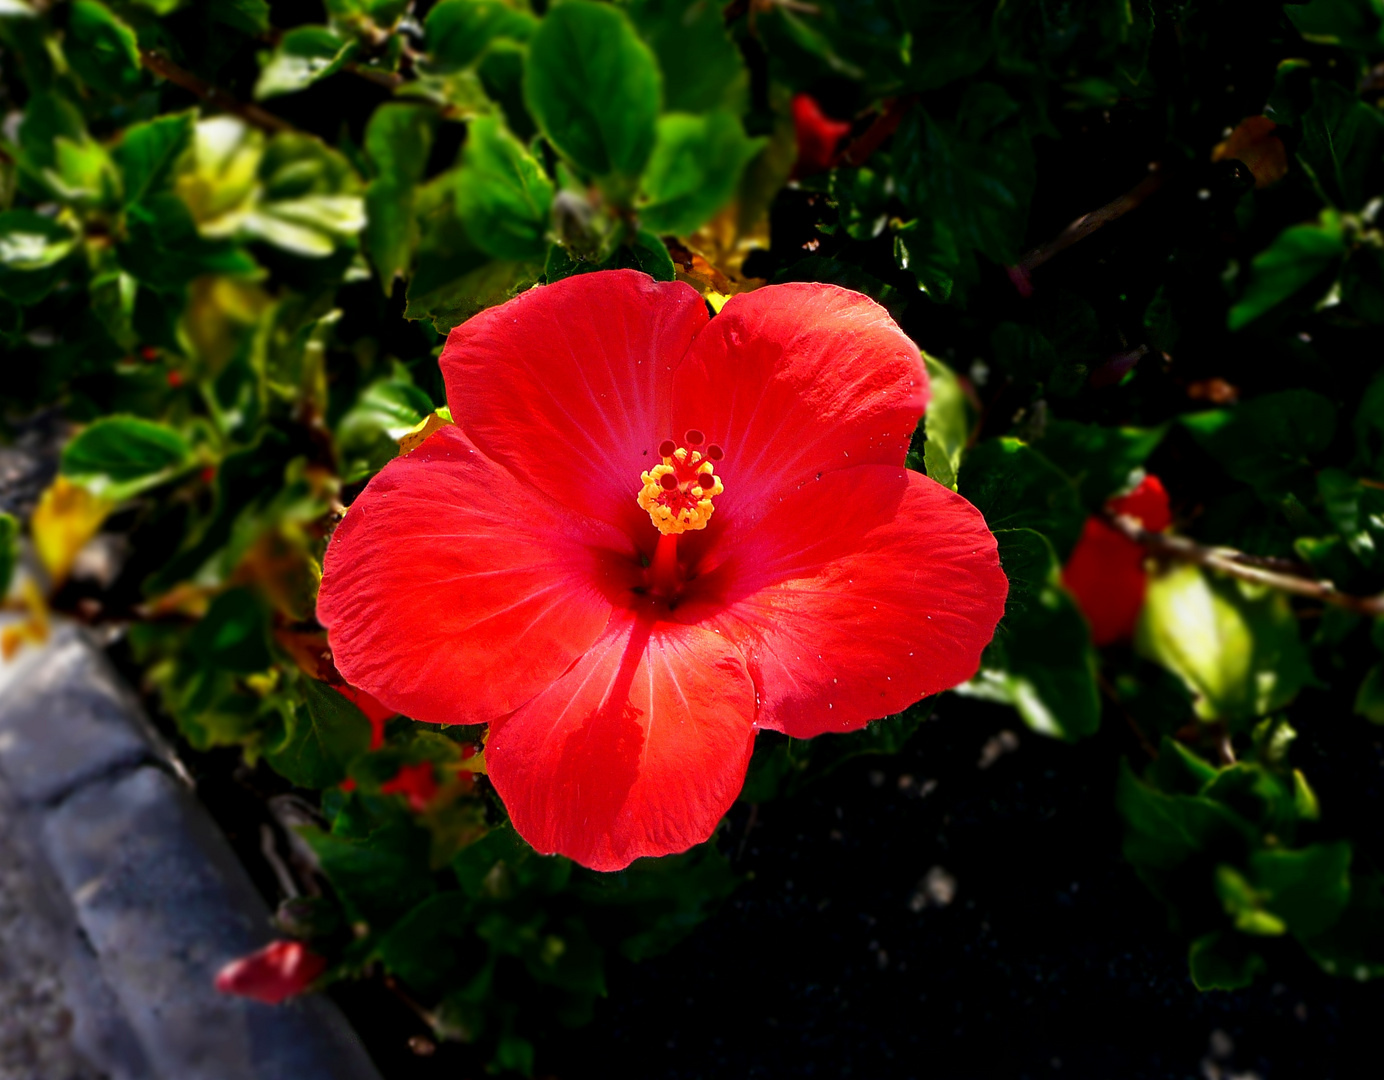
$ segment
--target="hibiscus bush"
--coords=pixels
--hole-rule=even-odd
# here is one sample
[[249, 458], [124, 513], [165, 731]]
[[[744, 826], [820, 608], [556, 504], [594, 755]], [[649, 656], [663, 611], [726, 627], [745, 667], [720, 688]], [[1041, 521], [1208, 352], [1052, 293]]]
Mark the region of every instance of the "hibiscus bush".
[[1239, 989], [1291, 955], [1359, 980], [1384, 973], [1384, 849], [1368, 818], [1370, 777], [1340, 761], [1384, 723], [1384, 76], [1384, 10], [1376, 0], [1090, 0], [812, 0], [0, 0], [0, 424], [9, 438], [61, 432], [57, 470], [17, 518], [0, 514], [0, 590], [23, 616], [3, 631], [7, 655], [42, 640], [53, 612], [103, 628], [198, 771], [239, 773], [275, 810], [294, 885], [276, 916], [286, 941], [224, 973], [219, 986], [264, 1000], [353, 980], [383, 982], [445, 1039], [473, 1043], [494, 1069], [530, 1072], [544, 1031], [589, 1020], [611, 964], [671, 949], [735, 891], [734, 848], [716, 826], [734, 803], [787, 799], [857, 755], [896, 753], [946, 691], [991, 703], [1051, 740], [1101, 739], [1130, 871], [1163, 901], [1199, 989]]

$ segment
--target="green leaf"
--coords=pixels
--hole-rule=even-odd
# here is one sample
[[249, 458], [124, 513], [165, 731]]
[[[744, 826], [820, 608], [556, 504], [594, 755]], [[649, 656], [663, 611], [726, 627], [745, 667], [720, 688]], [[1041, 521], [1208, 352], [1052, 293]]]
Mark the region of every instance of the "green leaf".
[[1384, 178], [1384, 115], [1338, 83], [1317, 80], [1313, 83], [1314, 103], [1301, 117], [1302, 140], [1298, 152], [1299, 159], [1316, 181], [1326, 198], [1339, 210], [1360, 210], [1379, 190], [1379, 184]]
[[528, 41], [538, 24], [533, 16], [500, 0], [441, 0], [429, 12], [425, 21], [425, 39], [432, 67], [440, 72], [452, 72], [469, 67], [478, 61], [493, 42], [502, 39], [519, 42]]
[[1189, 966], [1192, 979], [1198, 990], [1237, 990], [1251, 985], [1255, 978], [1267, 969], [1266, 961], [1239, 935], [1218, 931], [1197, 938], [1191, 945], [1189, 952]]
[[497, 117], [481, 117], [470, 123], [463, 155], [463, 167], [456, 176], [456, 208], [470, 238], [485, 253], [501, 259], [531, 259], [546, 254], [554, 186], [540, 165]]
[[98, 496], [119, 501], [164, 482], [194, 465], [191, 447], [179, 432], [163, 424], [130, 416], [112, 416], [99, 419], [82, 430], [62, 451], [61, 473]]
[[1163, 426], [1152, 428], [1113, 427], [1049, 419], [1035, 447], [1077, 484], [1082, 504], [1093, 513], [1100, 513], [1109, 498], [1129, 489], [1136, 481], [1136, 472], [1161, 441], [1167, 429]]
[[1286, 932], [1287, 926], [1283, 920], [1264, 908], [1266, 897], [1264, 893], [1256, 888], [1234, 867], [1223, 864], [1216, 868], [1214, 879], [1215, 890], [1222, 903], [1226, 914], [1233, 919], [1236, 931], [1246, 934], [1265, 937], [1280, 936]]
[[657, 120], [657, 139], [642, 180], [638, 205], [643, 226], [656, 233], [690, 234], [707, 221], [732, 198], [745, 168], [767, 140], [747, 138], [735, 116], [720, 111], [701, 116], [669, 112]]
[[618, 915], [624, 935], [619, 948], [625, 957], [636, 962], [666, 953], [709, 917], [731, 895], [739, 881], [725, 856], [710, 842], [678, 855], [637, 861], [624, 871], [612, 874], [579, 873], [572, 892], [590, 905], [611, 910]]
[[924, 428], [926, 439], [923, 449], [923, 462], [928, 477], [954, 490], [957, 486], [957, 475], [964, 450], [969, 440], [973, 421], [971, 407], [954, 372], [945, 364], [925, 352], [923, 358], [929, 376], [930, 396], [926, 412]]
[[195, 664], [240, 674], [250, 674], [265, 671], [273, 662], [268, 645], [269, 610], [250, 589], [232, 589], [218, 596], [188, 638], [186, 653]]
[[377, 945], [375, 954], [390, 974], [402, 980], [411, 990], [430, 996], [440, 993], [463, 972], [474, 970], [479, 943], [475, 938], [473, 902], [465, 893], [455, 890], [434, 893], [389, 927]]
[[1326, 972], [1363, 981], [1384, 976], [1384, 875], [1370, 869], [1351, 875], [1348, 904], [1337, 921], [1321, 933], [1308, 937], [1303, 943], [1308, 951]]
[[257, 36], [268, 31], [270, 24], [270, 8], [268, 0], [206, 0], [207, 15], [211, 20], [231, 27], [251, 36]]
[[35, 304], [50, 292], [63, 274], [62, 262], [77, 246], [80, 240], [71, 231], [50, 218], [28, 209], [0, 211], [0, 296], [22, 305]]
[[1362, 484], [1343, 470], [1328, 467], [1317, 474], [1317, 486], [1326, 514], [1354, 555], [1367, 569], [1379, 566], [1384, 547], [1384, 490]]
[[137, 88], [141, 80], [139, 53], [135, 32], [99, 0], [76, 0], [71, 4], [65, 53], [73, 68], [85, 83], [95, 89], [117, 95], [128, 94]]
[[1336, 409], [1329, 399], [1309, 390], [1288, 390], [1259, 397], [1233, 408], [1184, 415], [1181, 422], [1208, 453], [1220, 462], [1230, 476], [1253, 487], [1267, 500], [1275, 504], [1289, 491], [1313, 489], [1310, 458], [1325, 451], [1334, 437]]
[[19, 525], [17, 519], [9, 513], [0, 512], [0, 602], [2, 602], [8, 593], [13, 577], [13, 573], [18, 561], [18, 547]]
[[1279, 306], [1310, 285], [1325, 293], [1328, 275], [1334, 275], [1347, 251], [1339, 215], [1324, 210], [1318, 224], [1293, 226], [1283, 231], [1269, 247], [1255, 256], [1248, 285], [1243, 296], [1230, 310], [1227, 323], [1230, 330], [1237, 330]]
[[164, 190], [168, 187], [175, 162], [191, 143], [194, 131], [195, 113], [190, 111], [164, 115], [149, 121], [132, 125], [126, 129], [113, 155], [122, 177], [124, 200], [127, 205], [140, 202], [147, 196]]
[[299, 91], [339, 71], [355, 53], [357, 46], [354, 41], [345, 41], [329, 28], [322, 26], [305, 25], [296, 27], [284, 33], [271, 57], [261, 70], [254, 88], [254, 97], [258, 100]]
[[314, 679], [304, 678], [302, 682], [304, 703], [289, 710], [284, 717], [284, 732], [281, 741], [266, 749], [266, 759], [273, 768], [292, 782], [302, 787], [320, 789], [333, 786], [346, 778], [349, 761], [369, 750], [372, 727], [362, 712], [340, 692]]
[[1085, 621], [1072, 598], [1060, 585], [1060, 566], [1049, 542], [1040, 533], [1025, 528], [996, 531], [1002, 568], [1010, 581], [1005, 613], [995, 637], [982, 656], [980, 670], [971, 682], [957, 688], [959, 693], [1013, 705], [1029, 727], [1041, 734], [1071, 740], [1093, 734], [1100, 723], [1100, 703], [1095, 680], [1096, 662]]
[[1353, 846], [1345, 840], [1327, 844], [1316, 844], [1297, 850], [1268, 849], [1255, 852], [1250, 858], [1250, 869], [1255, 885], [1266, 894], [1265, 906], [1285, 922], [1288, 928], [1298, 937], [1311, 937], [1322, 933], [1336, 923], [1347, 907], [1351, 891], [1350, 870]]
[[195, 278], [205, 274], [251, 275], [259, 268], [248, 255], [231, 243], [202, 237], [184, 202], [173, 192], [154, 195], [126, 210], [126, 237], [116, 246], [119, 265], [138, 281], [159, 292], [181, 294]]
[[724, 4], [715, 0], [633, 0], [627, 12], [643, 40], [653, 49], [662, 73], [665, 98], [664, 107], [670, 112], [703, 113], [724, 109], [738, 117], [747, 109], [749, 81], [741, 53], [727, 31], [722, 11]]
[[1032, 529], [1044, 534], [1061, 560], [1069, 554], [1084, 526], [1086, 513], [1080, 503], [1075, 485], [1059, 470], [1036, 450], [1016, 438], [1001, 438], [980, 443], [964, 456], [958, 479], [958, 492], [980, 509], [990, 529]]
[[431, 147], [436, 123], [436, 110], [422, 105], [390, 103], [375, 109], [366, 130], [365, 147], [378, 173], [367, 188], [365, 199], [367, 218], [363, 241], [386, 292], [390, 291], [394, 278], [408, 271], [420, 235], [416, 214], [416, 187], [422, 177]]
[[1344, 301], [1356, 315], [1369, 322], [1377, 324], [1384, 323], [1384, 248], [1377, 244], [1361, 243], [1352, 250], [1345, 264], [1341, 279], [1341, 294]]
[[946, 246], [965, 252], [976, 251], [1002, 266], [1016, 262], [1026, 228], [1028, 209], [1035, 182], [1035, 166], [1030, 137], [1017, 121], [1018, 106], [997, 84], [973, 83], [967, 88], [955, 118], [949, 122], [935, 118], [919, 106], [912, 110], [895, 136], [894, 161], [900, 196], [921, 221], [932, 220], [931, 230], [941, 230], [947, 238]]
[[1126, 858], [1138, 868], [1159, 872], [1169, 872], [1207, 853], [1239, 857], [1255, 837], [1254, 829], [1231, 809], [1205, 796], [1165, 793], [1138, 779], [1126, 760], [1122, 760], [1116, 786], [1116, 804], [1127, 829], [1123, 847]]
[[350, 482], [366, 477], [381, 468], [399, 453], [398, 440], [433, 411], [432, 402], [426, 393], [408, 381], [397, 377], [370, 383], [355, 404], [342, 418], [337, 427], [337, 440], [343, 462], [343, 479]]
[[1285, 5], [1285, 13], [1305, 39], [1318, 44], [1337, 45], [1345, 48], [1367, 52], [1384, 51], [1384, 11], [1377, 0], [1311, 0], [1307, 3]]
[[1376, 663], [1368, 669], [1358, 689], [1354, 703], [1354, 714], [1364, 717], [1373, 723], [1384, 725], [1384, 665]]
[[429, 834], [410, 819], [409, 811], [394, 800], [350, 795], [330, 834], [309, 827], [301, 830], [352, 919], [383, 930], [437, 891], [429, 865]]
[[637, 36], [624, 13], [615, 7], [586, 0], [568, 0], [550, 9], [530, 43], [524, 79], [524, 95], [530, 111], [548, 140], [580, 169], [597, 177], [619, 177], [629, 184], [639, 175], [653, 150], [662, 94], [660, 74], [653, 53]]
[[1179, 676], [1193, 694], [1195, 711], [1205, 720], [1247, 721], [1286, 706], [1313, 677], [1291, 606], [1284, 594], [1218, 576], [1195, 565], [1176, 566], [1150, 580], [1136, 638], [1136, 650]]

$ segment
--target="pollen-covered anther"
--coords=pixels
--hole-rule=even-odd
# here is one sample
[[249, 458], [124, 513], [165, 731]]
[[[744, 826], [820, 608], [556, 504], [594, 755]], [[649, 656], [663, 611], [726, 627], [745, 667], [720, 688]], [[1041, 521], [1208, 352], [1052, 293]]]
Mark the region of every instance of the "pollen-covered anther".
[[705, 528], [714, 510], [713, 498], [725, 491], [721, 479], [715, 475], [715, 463], [724, 458], [724, 450], [715, 445], [697, 449], [706, 442], [703, 433], [694, 429], [686, 433], [682, 446], [671, 439], [665, 440], [657, 447], [662, 462], [641, 474], [642, 487], [637, 497], [638, 505], [648, 512], [652, 523], [662, 534], [678, 534]]

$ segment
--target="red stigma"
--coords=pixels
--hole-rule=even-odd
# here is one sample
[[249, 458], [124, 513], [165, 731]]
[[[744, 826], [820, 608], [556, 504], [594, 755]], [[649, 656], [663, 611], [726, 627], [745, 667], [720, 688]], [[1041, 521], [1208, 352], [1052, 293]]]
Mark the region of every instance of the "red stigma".
[[705, 441], [705, 437], [704, 433], [697, 429], [690, 429], [685, 433], [684, 440], [689, 447], [695, 447], [699, 446]]
[[673, 455], [677, 445], [673, 439], [666, 439], [659, 445], [658, 454], [662, 457], [669, 457]]
[[675, 475], [671, 473], [667, 473], [662, 476], [660, 480], [660, 484], [664, 490], [670, 491], [678, 487], [678, 481]]
[[724, 451], [718, 444], [711, 444], [706, 451], [706, 457], [710, 460], [714, 462], [722, 460], [725, 456]]

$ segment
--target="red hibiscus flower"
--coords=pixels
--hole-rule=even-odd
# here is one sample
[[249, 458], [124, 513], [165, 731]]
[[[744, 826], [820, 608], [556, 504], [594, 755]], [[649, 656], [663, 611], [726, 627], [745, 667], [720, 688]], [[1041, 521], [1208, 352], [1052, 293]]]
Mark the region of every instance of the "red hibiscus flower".
[[306, 990], [326, 969], [327, 961], [297, 941], [279, 940], [255, 952], [226, 964], [215, 977], [215, 988], [222, 993], [245, 997], [267, 1004], [276, 1005]]
[[[1063, 583], [1074, 596], [1090, 624], [1092, 641], [1098, 647], [1132, 638], [1143, 604], [1146, 590], [1145, 553], [1141, 546], [1100, 518], [1093, 516], [1086, 521], [1083, 533], [1063, 571]], [[1150, 474], [1128, 495], [1107, 501], [1108, 513], [1135, 519], [1148, 531], [1161, 531], [1171, 524], [1168, 496], [1160, 480]]]
[[797, 160], [793, 175], [800, 177], [822, 172], [832, 167], [840, 140], [850, 132], [850, 122], [834, 120], [824, 113], [815, 99], [806, 94], [798, 94], [791, 100], [797, 146]]
[[801, 737], [852, 730], [970, 678], [1002, 612], [1007, 586], [986, 523], [968, 501], [901, 464], [929, 394], [919, 350], [871, 299], [830, 285], [784, 284], [733, 297], [713, 320], [695, 289], [623, 270], [573, 276], [483, 312], [453, 330], [440, 360], [454, 423], [385, 467], [352, 505], [328, 546], [318, 608], [342, 676], [417, 721], [491, 724], [485, 752], [490, 777], [521, 835], [541, 853], [559, 852], [597, 870], [621, 869], [637, 857], [682, 851], [708, 837], [741, 788], [757, 727]]

